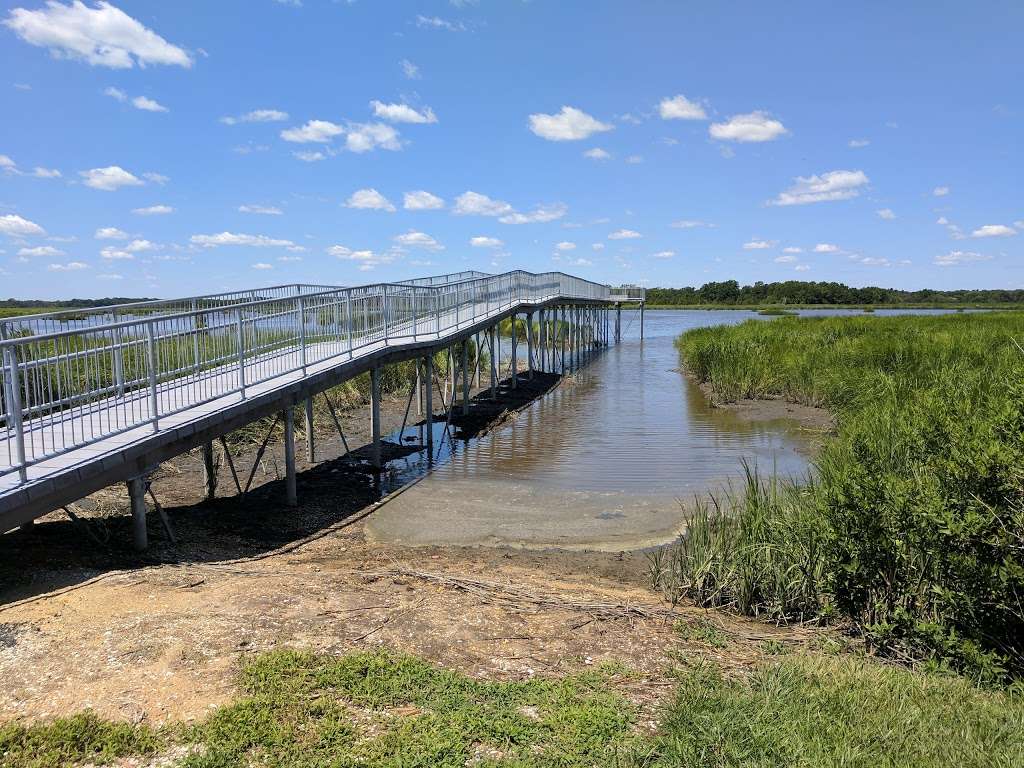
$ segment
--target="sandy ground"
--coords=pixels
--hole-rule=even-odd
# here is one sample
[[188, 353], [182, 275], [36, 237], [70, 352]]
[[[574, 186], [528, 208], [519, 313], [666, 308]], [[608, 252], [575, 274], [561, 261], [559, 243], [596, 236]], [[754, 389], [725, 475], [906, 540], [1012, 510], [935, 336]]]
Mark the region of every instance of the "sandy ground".
[[[766, 639], [805, 643], [809, 635], [683, 607], [672, 609], [650, 587], [644, 553], [405, 546], [368, 541], [364, 527], [381, 503], [375, 475], [340, 459], [340, 440], [323, 438], [317, 464], [300, 463], [298, 510], [282, 506], [281, 446], [272, 446], [257, 472], [255, 491], [204, 502], [199, 456], [184, 456], [162, 469], [153, 489], [166, 509], [180, 543], [172, 546], [151, 514], [151, 550], [142, 557], [130, 551], [124, 491], [110, 488], [80, 506], [87, 519], [77, 525], [56, 514], [26, 532], [0, 537], [0, 719], [30, 722], [91, 708], [108, 717], [136, 721], [194, 720], [236, 695], [235, 679], [240, 663], [251, 654], [279, 647], [298, 647], [339, 654], [384, 644], [483, 677], [513, 679], [569, 672], [611, 659], [638, 672], [626, 693], [641, 705], [655, 707], [672, 685], [666, 674], [673, 653], [687, 647], [737, 669], [759, 660]], [[688, 646], [672, 628], [674, 622], [699, 619], [718, 623], [733, 638], [728, 647]], [[369, 422], [364, 408], [341, 416], [351, 442], [359, 442]], [[384, 410], [385, 429], [399, 426], [406, 403], [396, 398]], [[239, 472], [248, 473], [252, 452], [238, 460]], [[231, 482], [222, 466], [222, 491]]]

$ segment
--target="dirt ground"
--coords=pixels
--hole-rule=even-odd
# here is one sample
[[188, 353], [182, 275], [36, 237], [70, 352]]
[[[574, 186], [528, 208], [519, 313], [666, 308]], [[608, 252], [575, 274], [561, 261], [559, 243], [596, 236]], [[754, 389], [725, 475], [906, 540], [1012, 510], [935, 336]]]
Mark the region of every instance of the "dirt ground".
[[[131, 551], [125, 491], [109, 488], [78, 506], [82, 519], [76, 524], [62, 514], [51, 515], [29, 530], [0, 538], [0, 721], [32, 722], [90, 708], [109, 718], [155, 723], [197, 719], [236, 696], [235, 679], [240, 662], [252, 654], [280, 647], [294, 647], [338, 654], [383, 644], [481, 677], [515, 679], [576, 671], [604, 661], [617, 661], [638, 673], [625, 693], [642, 705], [654, 707], [672, 687], [667, 673], [673, 653], [686, 649], [710, 655], [726, 667], [746, 668], [761, 658], [766, 639], [803, 644], [811, 634], [770, 627], [692, 608], [668, 606], [650, 587], [645, 553], [440, 547], [406, 548], [366, 541], [362, 524], [382, 502], [382, 481], [358, 462], [338, 458], [344, 451], [338, 438], [319, 437], [317, 463], [300, 463], [298, 509], [283, 506], [283, 446], [271, 446], [257, 471], [252, 492], [237, 496], [226, 467], [220, 466], [221, 498], [204, 501], [200, 456], [187, 454], [163, 467], [152, 485], [179, 541], [172, 545], [154, 513], [149, 518], [151, 549], [142, 556]], [[725, 649], [685, 641], [672, 627], [679, 620], [715, 622], [732, 638]], [[364, 407], [342, 413], [342, 424], [353, 447], [367, 438], [368, 415]], [[400, 426], [406, 402], [396, 398], [383, 409], [385, 430]], [[244, 480], [254, 459], [252, 449], [235, 463]], [[515, 408], [506, 403], [487, 418]]]

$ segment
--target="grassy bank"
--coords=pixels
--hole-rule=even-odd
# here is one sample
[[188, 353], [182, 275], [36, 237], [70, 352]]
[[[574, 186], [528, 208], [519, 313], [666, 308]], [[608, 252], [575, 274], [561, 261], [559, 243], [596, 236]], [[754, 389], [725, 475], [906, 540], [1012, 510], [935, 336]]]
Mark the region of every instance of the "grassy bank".
[[107, 763], [136, 755], [190, 768], [245, 765], [314, 766], [636, 766], [947, 766], [1014, 765], [1024, 760], [1024, 702], [1007, 694], [980, 691], [957, 679], [928, 676], [853, 658], [797, 654], [760, 664], [748, 677], [728, 678], [709, 660], [685, 659], [673, 673], [678, 686], [650, 724], [640, 722], [638, 709], [624, 693], [637, 683], [627, 670], [610, 667], [560, 677], [500, 682], [473, 679], [411, 657], [381, 650], [334, 658], [286, 650], [257, 657], [243, 667], [240, 697], [194, 726], [171, 725], [161, 729], [105, 721], [88, 713], [36, 726], [0, 726], [0, 764], [8, 768], [34, 768]]
[[686, 368], [698, 381], [710, 383], [714, 399], [773, 398], [828, 408], [838, 415], [839, 431], [817, 460], [816, 479], [802, 488], [760, 479], [751, 471], [745, 492], [703, 507], [685, 541], [662, 557], [660, 583], [710, 605], [726, 605], [779, 618], [844, 617], [853, 621], [875, 649], [893, 656], [947, 664], [985, 679], [1002, 680], [1024, 674], [1024, 416], [1024, 313], [933, 317], [784, 318], [689, 331], [677, 341]]

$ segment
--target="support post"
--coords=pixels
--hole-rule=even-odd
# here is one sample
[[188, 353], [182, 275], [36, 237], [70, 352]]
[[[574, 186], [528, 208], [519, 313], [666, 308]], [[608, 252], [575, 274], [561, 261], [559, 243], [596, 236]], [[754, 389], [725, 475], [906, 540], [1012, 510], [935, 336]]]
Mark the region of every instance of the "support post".
[[298, 503], [297, 498], [294, 434], [294, 419], [292, 406], [287, 406], [283, 412], [285, 428], [284, 441], [286, 473], [286, 499], [288, 507], [296, 507]]
[[644, 320], [645, 302], [641, 300], [640, 305], [640, 337], [641, 343], [644, 339]]
[[615, 308], [616, 313], [615, 322], [614, 339], [616, 343], [621, 343], [621, 303], [616, 303]]
[[217, 483], [217, 479], [212, 442], [205, 442], [202, 446], [202, 452], [204, 471], [204, 476], [207, 500], [215, 499]]
[[495, 339], [496, 333], [493, 325], [488, 331], [490, 345], [489, 349], [490, 353], [490, 396], [492, 401], [497, 399], [497, 367], [498, 363], [496, 357]]
[[533, 312], [526, 314], [527, 343], [528, 345], [528, 379], [532, 380], [534, 376], [534, 340], [533, 325], [532, 321], [533, 317]]
[[542, 308], [538, 313], [539, 347], [538, 358], [539, 368], [541, 372], [545, 372], [546, 354], [547, 354], [546, 345], [545, 313]]
[[421, 361], [416, 361], [416, 374], [417, 406], [417, 416], [422, 417], [423, 415], [423, 390], [421, 372]]
[[433, 368], [433, 353], [428, 353], [424, 360], [425, 372], [425, 407], [426, 419], [425, 423], [428, 454], [428, 461], [432, 461], [433, 457], [433, 381], [434, 377]]
[[517, 350], [517, 338], [516, 315], [512, 314], [512, 330], [511, 334], [512, 338], [511, 381], [511, 386], [514, 390], [517, 386], [518, 375], [517, 374], [518, 369]]
[[464, 416], [469, 414], [469, 401], [470, 379], [469, 368], [468, 339], [464, 339], [462, 343], [461, 368], [462, 368], [462, 413]]
[[373, 467], [378, 469], [382, 468], [380, 435], [381, 431], [380, 404], [380, 366], [374, 366], [371, 370], [371, 422], [372, 446], [372, 457], [371, 462]]
[[143, 477], [131, 478], [127, 483], [131, 506], [132, 522], [133, 546], [136, 551], [144, 551], [148, 545], [148, 537], [146, 523], [145, 481]]
[[304, 422], [307, 458], [309, 463], [313, 463], [315, 456], [315, 444], [313, 414], [313, 402], [312, 395], [305, 400], [304, 407]]

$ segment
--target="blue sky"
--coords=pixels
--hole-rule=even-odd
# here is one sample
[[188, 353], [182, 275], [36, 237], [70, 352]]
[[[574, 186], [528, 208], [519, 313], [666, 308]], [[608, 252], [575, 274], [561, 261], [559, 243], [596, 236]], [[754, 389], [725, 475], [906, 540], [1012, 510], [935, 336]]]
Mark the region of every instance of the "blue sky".
[[711, 280], [813, 279], [907, 288], [1024, 287], [1024, 58], [1021, 54], [1024, 3], [787, 3], [572, 2], [500, 0], [414, 2], [235, 0], [69, 2], [0, 1], [0, 296], [52, 298], [110, 295], [181, 295], [296, 281], [351, 285], [457, 270], [558, 269], [617, 284], [698, 285]]

